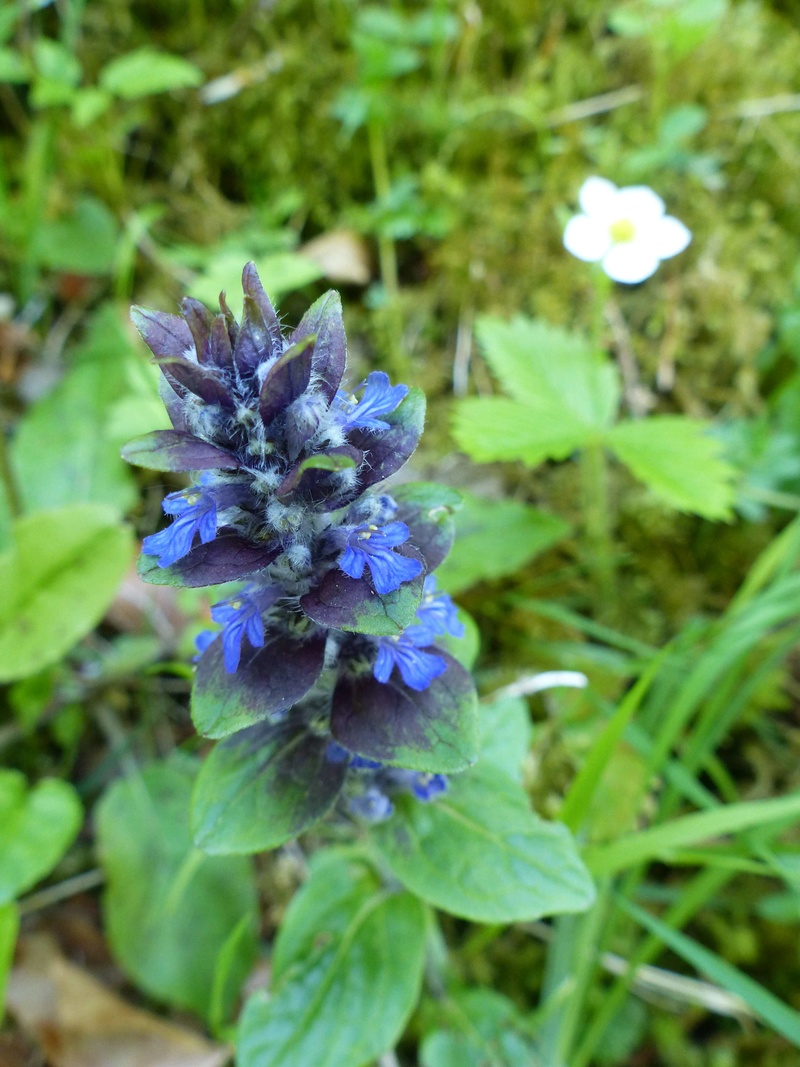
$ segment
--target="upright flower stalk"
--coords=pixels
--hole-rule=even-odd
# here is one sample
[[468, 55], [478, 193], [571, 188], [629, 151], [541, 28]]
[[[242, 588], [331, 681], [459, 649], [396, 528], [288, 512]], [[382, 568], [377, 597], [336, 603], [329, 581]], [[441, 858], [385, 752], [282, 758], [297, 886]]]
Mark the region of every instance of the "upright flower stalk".
[[[220, 630], [201, 636], [191, 710], [198, 729], [247, 761], [263, 751], [267, 787], [277, 793], [305, 783], [305, 798], [285, 818], [285, 839], [302, 831], [337, 803], [366, 818], [387, 818], [398, 791], [429, 802], [446, 790], [447, 774], [465, 769], [477, 756], [476, 694], [469, 674], [444, 645], [464, 633], [449, 597], [438, 591], [432, 574], [453, 544], [453, 492], [430, 483], [408, 483], [389, 493], [381, 484], [404, 465], [417, 446], [425, 415], [422, 392], [391, 383], [386, 373], [374, 372], [350, 394], [341, 389], [346, 363], [346, 343], [338, 294], [326, 293], [311, 308], [287, 337], [251, 263], [243, 271], [244, 312], [237, 323], [222, 296], [217, 316], [193, 299], [184, 299], [180, 316], [135, 307], [132, 318], [162, 371], [161, 392], [174, 429], [138, 437], [122, 451], [129, 462], [160, 471], [194, 473], [192, 486], [165, 498], [164, 511], [174, 519], [164, 530], [145, 538], [138, 573], [149, 583], [196, 587], [245, 582], [211, 609]], [[278, 745], [281, 753], [280, 774], [270, 762]]]

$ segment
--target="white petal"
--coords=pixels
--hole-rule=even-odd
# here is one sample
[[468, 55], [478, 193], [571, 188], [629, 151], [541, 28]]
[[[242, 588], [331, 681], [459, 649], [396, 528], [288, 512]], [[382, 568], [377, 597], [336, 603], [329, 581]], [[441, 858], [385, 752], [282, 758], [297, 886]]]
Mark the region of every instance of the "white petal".
[[564, 232], [563, 242], [566, 249], [579, 259], [590, 262], [595, 262], [603, 258], [609, 250], [611, 242], [607, 224], [585, 215], [577, 215], [570, 220]]
[[635, 284], [644, 280], [652, 275], [659, 265], [659, 259], [654, 250], [652, 241], [635, 240], [615, 245], [604, 258], [602, 265], [606, 274], [615, 281], [630, 284]]
[[637, 225], [653, 221], [664, 215], [665, 207], [663, 200], [651, 189], [645, 186], [631, 186], [620, 189], [614, 201], [613, 209], [615, 218], [627, 218]]
[[664, 216], [654, 227], [653, 234], [654, 248], [659, 258], [664, 259], [669, 258], [683, 251], [691, 241], [692, 235], [688, 228], [676, 218], [671, 216]]
[[582, 211], [589, 215], [597, 217], [606, 217], [617, 193], [617, 187], [611, 182], [596, 175], [587, 179], [583, 184], [579, 192], [579, 201]]

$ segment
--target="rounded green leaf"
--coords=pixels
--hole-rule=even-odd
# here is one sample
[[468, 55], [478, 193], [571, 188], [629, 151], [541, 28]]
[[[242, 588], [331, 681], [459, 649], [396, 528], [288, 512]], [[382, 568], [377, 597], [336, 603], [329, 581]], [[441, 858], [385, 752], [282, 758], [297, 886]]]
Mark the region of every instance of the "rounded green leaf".
[[289, 723], [282, 723], [275, 726], [267, 724], [242, 731], [216, 746], [204, 763], [195, 786], [192, 813], [192, 828], [197, 846], [209, 853], [253, 853], [273, 848], [295, 837], [325, 815], [339, 794], [346, 772], [346, 764], [326, 761], [327, 741]]
[[131, 559], [132, 538], [130, 529], [119, 523], [114, 511], [103, 505], [71, 505], [23, 517], [13, 525], [13, 546], [0, 556], [0, 584], [4, 592], [0, 606], [0, 681], [9, 681], [27, 676], [57, 661], [99, 622], [112, 601]]
[[29, 790], [25, 776], [16, 770], [0, 770], [0, 905], [6, 904], [34, 885], [54, 868], [76, 837], [82, 821], [82, 807], [76, 792], [68, 783], [54, 779], [44, 779]]
[[375, 839], [390, 869], [411, 891], [442, 910], [477, 922], [508, 922], [538, 919], [543, 916], [584, 911], [594, 900], [593, 882], [579, 857], [571, 835], [564, 825], [544, 822], [531, 811], [524, 790], [495, 766], [480, 764], [476, 768], [451, 780], [449, 793], [434, 803], [423, 804], [410, 797], [398, 797], [394, 816], [374, 830]]
[[172, 90], [195, 87], [203, 83], [204, 73], [195, 65], [179, 56], [168, 54], [148, 47], [144, 47], [111, 60], [101, 71], [99, 79], [101, 87], [116, 96], [125, 99], [135, 99]]
[[[208, 1017], [213, 1012], [227, 1017], [255, 955], [257, 910], [252, 866], [245, 857], [210, 857], [194, 848], [189, 829], [189, 812], [196, 762], [176, 755], [167, 762], [149, 764], [140, 775], [116, 782], [103, 797], [96, 812], [100, 854], [108, 879], [104, 905], [106, 931], [116, 957], [135, 982], [153, 996]], [[226, 976], [223, 990], [214, 990], [219, 961], [224, 958]], [[244, 917], [249, 917], [249, 931], [230, 939]]]
[[237, 1049], [237, 1067], [307, 1067], [321, 1063], [328, 1067], [364, 1067], [393, 1045], [402, 1032], [418, 998], [424, 961], [425, 913], [422, 904], [408, 893], [392, 894], [380, 889], [368, 875], [348, 879], [346, 870], [334, 870], [330, 862], [319, 865], [291, 907], [285, 923], [291, 932], [288, 941], [280, 937], [275, 956], [275, 983], [268, 999], [259, 993], [248, 1002], [241, 1021]]

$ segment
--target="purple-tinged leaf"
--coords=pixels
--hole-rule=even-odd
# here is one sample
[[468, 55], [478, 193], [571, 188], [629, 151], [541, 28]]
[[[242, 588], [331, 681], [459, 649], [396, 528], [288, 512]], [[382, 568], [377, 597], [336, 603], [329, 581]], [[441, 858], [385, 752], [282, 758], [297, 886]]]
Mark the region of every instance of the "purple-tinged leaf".
[[244, 294], [244, 306], [242, 324], [234, 348], [234, 360], [241, 375], [246, 376], [252, 373], [261, 362], [279, 357], [283, 350], [283, 344], [278, 317], [261, 283], [254, 264], [250, 262], [244, 268], [242, 278]]
[[[423, 575], [405, 583], [391, 593], [379, 595], [367, 578], [354, 579], [343, 573], [338, 567], [333, 567], [318, 585], [300, 599], [301, 608], [313, 620], [321, 625], [350, 632], [381, 636], [398, 636], [413, 620], [422, 597]], [[414, 555], [402, 546], [401, 555]]]
[[477, 697], [471, 676], [454, 658], [439, 648], [432, 650], [447, 661], [447, 670], [421, 692], [413, 690], [404, 684], [398, 672], [394, 672], [387, 683], [377, 682], [371, 674], [354, 677], [345, 675], [340, 678], [333, 696], [331, 730], [335, 739], [348, 750], [366, 758], [409, 769], [430, 773], [451, 773], [463, 770], [477, 759], [479, 746]]
[[203, 365], [209, 363], [209, 339], [213, 317], [209, 309], [201, 302], [191, 297], [184, 297], [181, 303], [181, 311], [192, 334], [197, 362]]
[[121, 450], [122, 458], [132, 464], [152, 470], [179, 472], [213, 469], [234, 470], [241, 465], [235, 456], [190, 434], [173, 430], [149, 432], [131, 440]]
[[154, 360], [161, 366], [162, 371], [171, 383], [176, 382], [185, 389], [195, 394], [209, 404], [217, 404], [230, 409], [235, 408], [235, 403], [227, 387], [213, 371], [207, 370], [192, 360], [174, 357]]
[[363, 454], [358, 450], [346, 445], [311, 456], [294, 466], [276, 490], [276, 497], [286, 501], [298, 499], [316, 510], [336, 510], [348, 503], [362, 492], [355, 477], [349, 480], [349, 484], [344, 484], [341, 475], [344, 471], [357, 471], [363, 461]]
[[267, 426], [292, 403], [304, 393], [310, 382], [315, 335], [310, 335], [288, 349], [270, 369], [263, 381], [259, 398], [259, 408], [263, 424]]
[[429, 573], [441, 564], [453, 546], [455, 527], [452, 514], [461, 507], [461, 497], [456, 491], [433, 482], [415, 482], [401, 485], [392, 490], [392, 495], [398, 505], [396, 519], [405, 523], [409, 528], [410, 534], [408, 544], [418, 549], [424, 558]]
[[256, 544], [245, 539], [234, 530], [223, 528], [218, 533], [216, 538], [206, 544], [199, 543], [185, 556], [169, 567], [163, 568], [159, 566], [155, 556], [140, 555], [137, 574], [145, 581], [151, 584], [187, 587], [201, 587], [221, 584], [247, 577], [263, 569], [275, 560], [281, 551], [280, 546]]
[[335, 763], [326, 759], [328, 738], [309, 733], [303, 724], [294, 723], [291, 718], [279, 724], [261, 724], [235, 734], [215, 747], [204, 763], [195, 788], [192, 811], [192, 829], [197, 847], [210, 854], [252, 853], [274, 848], [296, 837], [324, 816], [334, 803], [342, 787], [347, 771], [347, 762]]
[[209, 341], [209, 363], [223, 370], [233, 366], [233, 352], [227, 323], [224, 315], [220, 314], [213, 319]]
[[185, 358], [187, 353], [194, 353], [194, 341], [188, 325], [182, 317], [146, 308], [135, 306], [131, 310], [131, 320], [157, 360], [172, 358]]
[[421, 390], [414, 388], [408, 394], [396, 410], [381, 417], [390, 425], [390, 429], [376, 432], [364, 429], [351, 430], [347, 436], [350, 443], [365, 453], [365, 465], [360, 475], [362, 490], [388, 478], [405, 464], [415, 450], [424, 426], [425, 408], [425, 396]]
[[324, 665], [325, 635], [314, 635], [304, 640], [296, 636], [267, 632], [265, 646], [254, 649], [243, 644], [241, 660], [235, 673], [228, 673], [224, 666], [222, 640], [215, 640], [199, 659], [192, 696], [192, 716], [195, 726], [201, 734], [214, 738], [226, 737], [288, 709], [305, 695], [318, 679]]
[[322, 295], [308, 310], [288, 340], [293, 345], [309, 335], [315, 335], [313, 369], [321, 391], [331, 403], [339, 387], [346, 367], [346, 340], [343, 322], [341, 300], [338, 293], [332, 290]]
[[223, 290], [219, 296], [220, 308], [226, 324], [231, 350], [232, 351], [235, 345], [238, 336], [239, 328], [235, 318], [226, 300], [226, 294]]
[[188, 424], [185, 415], [185, 409], [182, 397], [186, 395], [186, 391], [176, 384], [174, 388], [163, 372], [158, 381], [159, 394], [175, 431], [183, 432], [188, 430]]

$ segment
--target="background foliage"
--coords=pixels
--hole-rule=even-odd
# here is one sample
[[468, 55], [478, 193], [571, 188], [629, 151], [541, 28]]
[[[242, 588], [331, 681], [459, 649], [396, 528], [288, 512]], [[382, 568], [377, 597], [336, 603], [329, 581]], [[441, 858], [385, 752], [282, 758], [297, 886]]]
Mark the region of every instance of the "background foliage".
[[[167, 4], [9, 2], [0, 12], [0, 376], [4, 485], [0, 506], [0, 678], [4, 683], [0, 747], [0, 988], [18, 931], [58, 933], [64, 952], [112, 972], [97, 909], [102, 878], [105, 932], [129, 998], [192, 1012], [219, 1038], [229, 1037], [256, 950], [272, 962], [273, 1000], [251, 999], [242, 1021], [243, 1064], [312, 1062], [320, 1045], [284, 1048], [279, 1019], [299, 1007], [298, 989], [341, 988], [341, 1003], [322, 1002], [334, 1023], [348, 1015], [353, 986], [335, 980], [340, 940], [358, 945], [366, 967], [398, 975], [369, 1031], [337, 1037], [364, 1064], [396, 1041], [401, 1064], [523, 1064], [794, 1065], [799, 1047], [797, 680], [800, 465], [800, 122], [797, 12], [776, 0], [435, 0], [371, 6], [343, 0]], [[507, 827], [529, 795], [540, 817], [562, 820], [577, 835], [599, 891], [591, 910], [548, 923], [514, 911], [512, 878], [496, 914], [469, 901], [468, 885], [446, 886], [451, 832], [417, 824], [413, 809], [374, 833], [367, 847], [423, 900], [454, 914], [437, 925], [412, 893], [386, 894], [363, 857], [318, 846], [338, 842], [335, 826], [304, 836], [300, 847], [256, 857], [205, 857], [189, 839], [187, 798], [203, 749], [186, 710], [193, 637], [208, 615], [206, 594], [145, 589], [130, 571], [134, 539], [158, 528], [164, 475], [131, 471], [118, 457], [126, 439], [166, 425], [155, 374], [126, 318], [130, 301], [171, 310], [186, 291], [212, 304], [223, 287], [236, 314], [241, 264], [252, 257], [288, 325], [328, 286], [342, 289], [354, 381], [376, 367], [427, 391], [427, 429], [413, 474], [466, 489], [456, 549], [438, 574], [481, 633], [475, 677], [485, 698], [483, 758], [508, 784], [480, 808]], [[694, 234], [690, 248], [642, 286], [602, 291], [592, 271], [562, 250], [561, 234], [586, 175], [653, 186]], [[699, 435], [673, 471], [631, 439], [678, 418], [713, 421], [713, 439]], [[525, 697], [525, 677], [545, 668], [586, 671], [589, 687]], [[428, 817], [446, 823], [486, 777], [479, 764]], [[393, 840], [402, 825], [432, 856], [402, 873]], [[8, 1049], [39, 1032], [19, 1007], [11, 980]], [[544, 447], [538, 432], [547, 417], [562, 427], [578, 411], [581, 432]], [[184, 953], [170, 910], [204, 934]], [[601, 379], [600, 406], [588, 411], [578, 382]], [[677, 974], [706, 977], [719, 992], [673, 982]], [[334, 926], [316, 887], [340, 902]], [[59, 888], [50, 898], [30, 891], [43, 877]], [[304, 1040], [330, 1041], [325, 1025]], [[513, 328], [523, 341], [502, 348]]]

